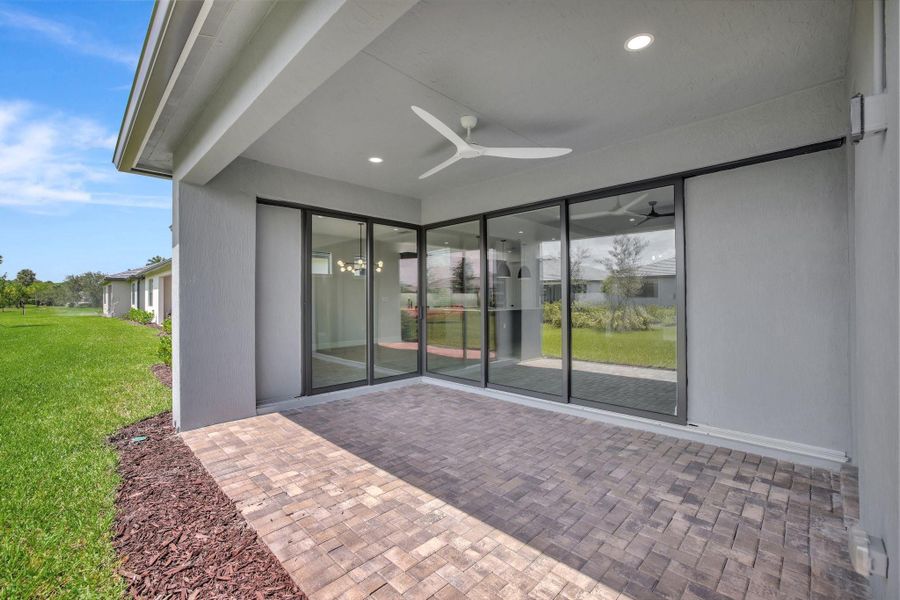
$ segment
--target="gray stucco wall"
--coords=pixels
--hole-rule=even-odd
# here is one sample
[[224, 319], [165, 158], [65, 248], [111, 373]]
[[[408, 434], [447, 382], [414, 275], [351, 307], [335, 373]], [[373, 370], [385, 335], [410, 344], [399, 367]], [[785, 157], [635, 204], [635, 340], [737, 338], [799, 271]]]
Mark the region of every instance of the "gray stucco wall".
[[258, 400], [291, 398], [301, 393], [301, 306], [300, 297], [301, 275], [301, 231], [300, 210], [264, 205], [257, 205], [256, 282], [256, 391]]
[[173, 232], [176, 236], [174, 282], [176, 288], [173, 326], [174, 342], [179, 350], [173, 361], [173, 409], [176, 425], [182, 429], [191, 429], [214, 423], [248, 417], [255, 414], [255, 303], [256, 203], [254, 198], [233, 185], [226, 176], [221, 176], [203, 187], [178, 182]]
[[849, 347], [849, 303], [850, 269], [844, 148], [718, 173], [685, 181], [686, 272], [688, 344], [688, 421], [850, 452]]
[[104, 289], [104, 315], [112, 317], [121, 317], [128, 313], [131, 306], [131, 287], [128, 282], [120, 281], [113, 281], [106, 285], [110, 290], [108, 298]]
[[[871, 535], [884, 538], [889, 558], [888, 579], [870, 578], [875, 599], [895, 599], [900, 597], [900, 442], [897, 435], [900, 424], [900, 383], [897, 378], [900, 361], [900, 298], [897, 281], [900, 274], [900, 185], [898, 181], [898, 127], [898, 90], [900, 79], [898, 2], [886, 1], [887, 78], [885, 91], [890, 99], [887, 134], [871, 135], [849, 150], [851, 178], [851, 232], [853, 243], [854, 280], [853, 284], [851, 381], [853, 402], [853, 426], [856, 450], [854, 456], [860, 470], [860, 502], [861, 524]], [[855, 2], [848, 76], [848, 96], [858, 92], [868, 95], [880, 91], [874, 83], [873, 3]]]

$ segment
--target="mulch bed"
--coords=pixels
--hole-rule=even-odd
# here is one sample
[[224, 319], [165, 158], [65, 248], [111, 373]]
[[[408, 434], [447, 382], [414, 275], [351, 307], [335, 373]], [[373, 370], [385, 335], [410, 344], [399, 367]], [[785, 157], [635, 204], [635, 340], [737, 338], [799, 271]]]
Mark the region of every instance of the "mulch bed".
[[127, 581], [129, 594], [135, 598], [241, 598], [306, 599], [304, 595], [190, 450], [174, 432], [171, 413], [166, 412], [120, 430], [109, 442], [119, 451], [119, 469], [123, 482], [117, 493], [114, 544], [121, 560], [119, 572]]
[[156, 364], [151, 366], [151, 370], [158, 380], [164, 385], [172, 389], [172, 370], [170, 366], [163, 364]]

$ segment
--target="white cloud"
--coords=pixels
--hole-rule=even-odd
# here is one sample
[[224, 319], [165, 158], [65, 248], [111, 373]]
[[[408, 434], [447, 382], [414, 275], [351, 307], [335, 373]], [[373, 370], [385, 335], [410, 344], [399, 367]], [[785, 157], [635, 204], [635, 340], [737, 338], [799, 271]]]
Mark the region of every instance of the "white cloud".
[[170, 207], [170, 198], [117, 193], [108, 189], [118, 176], [110, 160], [116, 136], [95, 121], [54, 112], [45, 112], [25, 102], [5, 102], [0, 99], [0, 207], [13, 207], [39, 213], [58, 214], [76, 205], [105, 205], [138, 208], [166, 209]]
[[94, 37], [88, 33], [74, 28], [64, 23], [51, 20], [5, 6], [0, 6], [0, 26], [18, 29], [43, 36], [46, 39], [61, 46], [73, 49], [83, 54], [101, 58], [125, 65], [132, 68], [136, 66], [138, 57], [134, 52], [124, 49]]

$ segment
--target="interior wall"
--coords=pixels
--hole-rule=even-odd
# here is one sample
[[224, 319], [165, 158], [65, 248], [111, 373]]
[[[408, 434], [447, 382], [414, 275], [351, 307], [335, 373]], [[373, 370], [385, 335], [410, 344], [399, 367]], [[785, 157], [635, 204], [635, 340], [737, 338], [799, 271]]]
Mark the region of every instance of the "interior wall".
[[376, 303], [375, 308], [374, 338], [376, 342], [386, 343], [401, 342], [401, 308], [404, 307], [402, 297], [400, 285], [400, 264], [397, 257], [398, 253], [395, 244], [376, 241], [374, 247], [373, 265], [377, 260], [382, 260], [384, 264], [382, 272], [375, 274], [375, 280], [373, 288], [374, 298]]
[[838, 80], [729, 113], [627, 142], [611, 145], [592, 152], [579, 153], [577, 147], [571, 156], [556, 160], [541, 161], [533, 168], [468, 186], [461, 186], [422, 199], [422, 223], [430, 223], [616, 185], [629, 183], [845, 136], [846, 108], [846, 90], [844, 81]]
[[259, 204], [257, 208], [256, 279], [256, 400], [283, 399], [295, 397], [301, 393], [301, 306], [300, 297], [301, 275], [301, 223], [299, 210]]
[[312, 322], [312, 330], [317, 349], [327, 350], [333, 348], [364, 346], [366, 342], [366, 279], [349, 273], [341, 273], [335, 262], [340, 259], [349, 262], [359, 253], [357, 240], [337, 239], [332, 243], [325, 244], [325, 236], [314, 234], [314, 250], [325, 251], [331, 253], [331, 267], [332, 271], [330, 275], [313, 275], [313, 300], [315, 304]]
[[849, 241], [844, 148], [687, 179], [685, 186], [685, 239], [688, 345], [688, 422], [763, 435], [851, 453], [849, 383]]
[[[854, 278], [853, 293], [851, 379], [853, 403], [853, 425], [856, 450], [854, 456], [859, 468], [861, 525], [872, 535], [884, 539], [889, 559], [888, 578], [870, 577], [874, 599], [900, 598], [900, 438], [900, 384], [897, 379], [900, 362], [900, 231], [900, 184], [898, 180], [898, 126], [898, 87], [900, 79], [898, 3], [894, 0], [885, 1], [886, 78], [884, 91], [889, 97], [888, 128], [886, 133], [870, 135], [849, 149]], [[858, 92], [868, 95], [882, 91], [876, 83], [877, 51], [874, 23], [878, 17], [873, 2], [859, 1], [854, 4], [848, 72], [848, 96]]]

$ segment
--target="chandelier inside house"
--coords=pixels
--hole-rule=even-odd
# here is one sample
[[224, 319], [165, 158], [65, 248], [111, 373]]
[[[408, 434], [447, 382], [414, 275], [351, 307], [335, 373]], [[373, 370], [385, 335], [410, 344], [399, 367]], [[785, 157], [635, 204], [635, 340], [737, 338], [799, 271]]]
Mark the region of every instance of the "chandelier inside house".
[[[359, 238], [358, 253], [352, 260], [346, 261], [341, 259], [337, 260], [337, 264], [342, 272], [350, 273], [355, 276], [360, 277], [365, 275], [367, 267], [367, 261], [363, 252], [364, 234], [364, 229], [365, 223], [358, 223], [360, 230]], [[383, 271], [383, 261], [380, 260], [376, 262], [375, 270], [377, 274]]]

